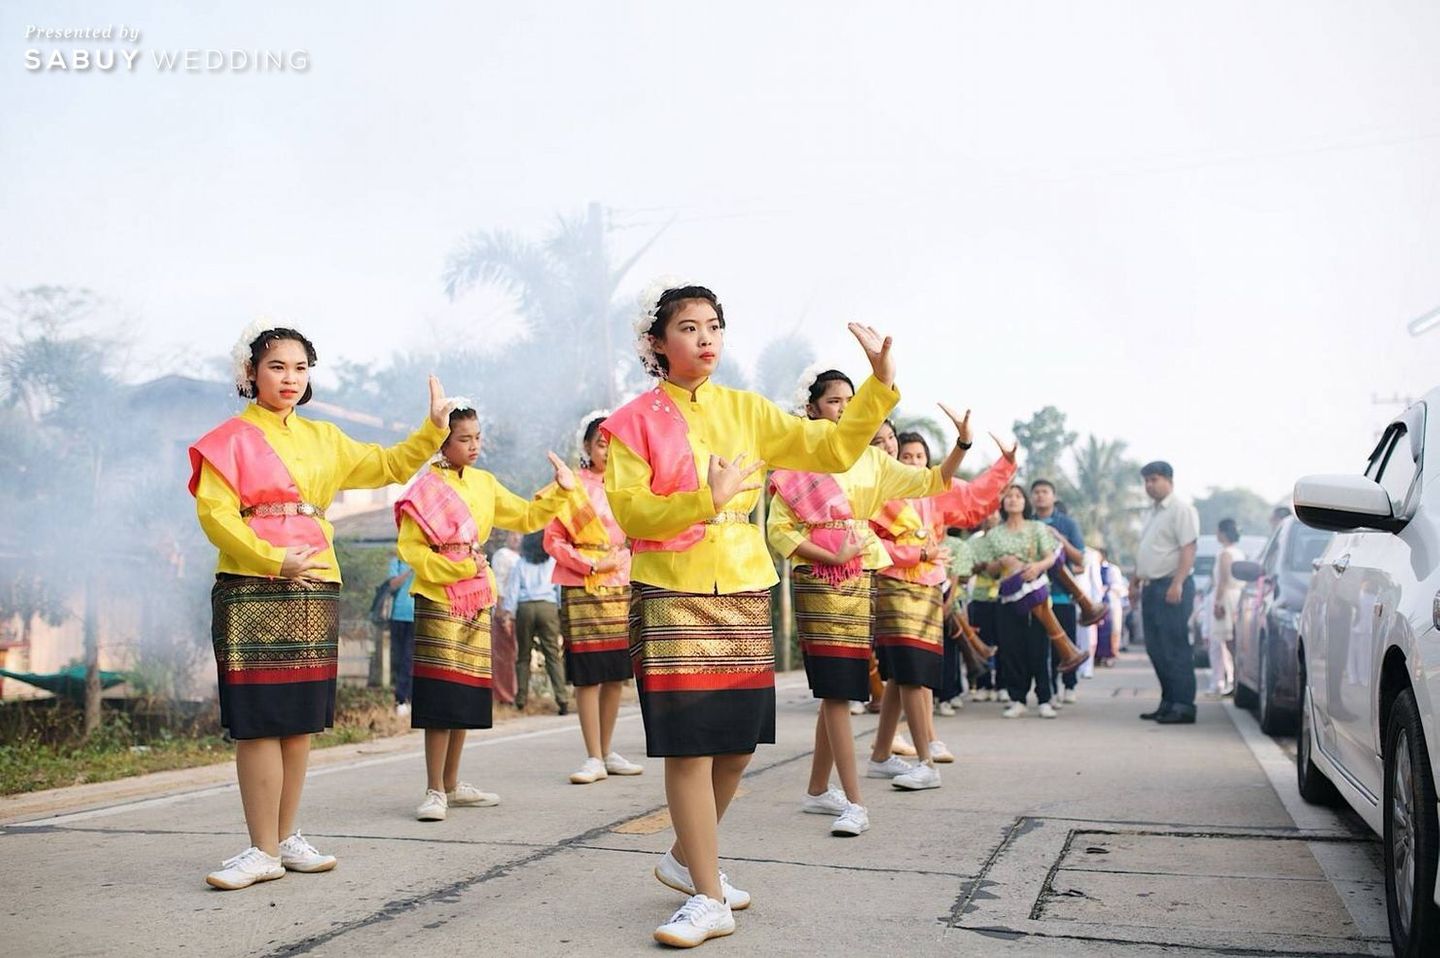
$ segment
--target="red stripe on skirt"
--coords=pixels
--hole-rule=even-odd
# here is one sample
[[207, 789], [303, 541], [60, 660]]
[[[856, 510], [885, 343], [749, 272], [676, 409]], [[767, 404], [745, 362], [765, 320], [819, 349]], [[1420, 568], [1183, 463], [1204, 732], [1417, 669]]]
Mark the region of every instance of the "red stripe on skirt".
[[608, 640], [581, 640], [577, 643], [573, 641], [569, 642], [568, 647], [572, 653], [581, 654], [596, 652], [629, 651], [629, 637], [623, 637], [618, 639]]
[[224, 683], [230, 685], [273, 684], [325, 681], [336, 678], [338, 674], [338, 664], [325, 665], [297, 668], [289, 668], [226, 670], [221, 673]]
[[867, 646], [841, 645], [832, 645], [814, 641], [807, 641], [802, 643], [803, 651], [811, 655], [830, 657], [868, 660], [872, 650]]
[[767, 671], [759, 673], [732, 673], [662, 674], [641, 676], [640, 681], [642, 689], [647, 692], [666, 691], [711, 691], [772, 688], [774, 683], [773, 671]]
[[412, 672], [413, 677], [442, 681], [476, 687], [492, 688], [492, 679], [488, 677], [483, 677], [451, 670], [430, 666], [417, 665], [413, 665]]
[[940, 642], [930, 642], [919, 638], [907, 636], [877, 636], [875, 641], [877, 646], [887, 646], [891, 647], [902, 646], [913, 648], [939, 655], [943, 654], [943, 649]]

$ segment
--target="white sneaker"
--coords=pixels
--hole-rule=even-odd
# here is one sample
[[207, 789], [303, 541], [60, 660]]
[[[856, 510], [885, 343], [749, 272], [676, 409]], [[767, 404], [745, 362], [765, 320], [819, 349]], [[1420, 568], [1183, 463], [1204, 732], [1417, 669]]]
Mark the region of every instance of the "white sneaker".
[[1011, 699], [1007, 689], [1000, 689], [997, 695], [996, 701], [1007, 703], [1011, 701]]
[[623, 756], [616, 752], [612, 751], [604, 758], [604, 767], [607, 773], [622, 776], [631, 776], [643, 774], [644, 766], [630, 761]]
[[568, 776], [571, 784], [589, 784], [607, 778], [608, 774], [605, 762], [601, 759], [589, 756], [579, 769]]
[[280, 858], [268, 855], [257, 847], [252, 846], [240, 854], [223, 862], [221, 868], [207, 875], [206, 881], [210, 886], [224, 890], [238, 890], [259, 882], [274, 880], [284, 877], [286, 871]]
[[398, 703], [395, 707], [395, 715], [401, 718], [408, 717], [411, 713], [411, 705], [408, 703]]
[[852, 716], [856, 716], [865, 714], [865, 703], [857, 701], [850, 701], [849, 711]]
[[666, 923], [658, 927], [654, 933], [654, 940], [675, 947], [688, 948], [697, 946], [711, 938], [727, 936], [735, 931], [735, 923], [731, 906], [703, 895], [692, 895]]
[[956, 708], [950, 701], [938, 701], [936, 705], [936, 713], [943, 717], [953, 717], [956, 713]]
[[930, 741], [930, 755], [932, 762], [943, 764], [953, 763], [956, 760], [953, 754], [942, 741]]
[[894, 740], [892, 745], [891, 754], [906, 757], [913, 757], [918, 754], [915, 747], [907, 737], [903, 735], [898, 735]]
[[846, 807], [831, 825], [831, 835], [842, 836], [858, 836], [869, 829], [868, 813], [866, 808], [858, 804], [848, 802]]
[[1062, 694], [1061, 701], [1065, 704], [1075, 704], [1078, 700], [1077, 689], [1065, 689]]
[[322, 854], [309, 843], [298, 830], [279, 844], [280, 857], [283, 867], [288, 870], [306, 873], [314, 873], [332, 870], [338, 862], [335, 856]]
[[[665, 885], [690, 896], [695, 896], [696, 892], [687, 866], [680, 864], [669, 849], [654, 870], [655, 877]], [[751, 900], [750, 893], [736, 888], [729, 883], [727, 875], [722, 871], [719, 877], [727, 905], [734, 910], [743, 910], [749, 907]]]
[[421, 804], [417, 807], [416, 814], [418, 821], [444, 821], [447, 816], [448, 804], [446, 794], [435, 789], [427, 789], [425, 797]]
[[1058, 717], [1058, 711], [1049, 703], [1041, 703], [1038, 709], [1039, 717], [1045, 719], [1054, 719]]
[[817, 795], [807, 795], [802, 802], [801, 810], [806, 813], [835, 815], [843, 813], [850, 804], [843, 790], [831, 784], [824, 793]]
[[913, 764], [905, 761], [897, 756], [892, 755], [883, 762], [868, 761], [866, 777], [877, 779], [892, 779], [913, 769]]
[[894, 787], [905, 790], [921, 790], [941, 787], [941, 780], [939, 772], [933, 765], [923, 763], [913, 767], [910, 771], [893, 779], [891, 783]]
[[488, 807], [500, 804], [500, 798], [497, 794], [486, 792], [469, 783], [459, 782], [454, 790], [447, 791], [446, 796], [448, 805], [455, 806], [473, 806]]
[[1011, 719], [1022, 717], [1026, 712], [1026, 706], [1021, 703], [1011, 703], [1002, 713], [1002, 718]]

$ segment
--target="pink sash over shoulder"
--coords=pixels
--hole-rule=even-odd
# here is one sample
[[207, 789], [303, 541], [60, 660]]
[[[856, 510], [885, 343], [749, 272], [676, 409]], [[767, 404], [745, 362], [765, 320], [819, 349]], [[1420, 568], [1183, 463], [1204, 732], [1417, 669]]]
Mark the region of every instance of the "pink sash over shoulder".
[[[478, 550], [478, 527], [468, 507], [460, 496], [438, 473], [432, 469], [424, 472], [395, 504], [394, 511], [397, 528], [406, 515], [415, 521], [433, 547], [469, 545]], [[445, 590], [452, 614], [467, 619], [493, 604], [494, 600], [489, 576], [484, 563], [479, 561], [479, 575], [446, 585]]]
[[[599, 427], [608, 436], [620, 439], [629, 449], [648, 463], [652, 472], [650, 490], [659, 496], [699, 490], [698, 470], [688, 438], [688, 425], [668, 394], [658, 386], [625, 404]], [[705, 532], [704, 523], [696, 523], [672, 538], [662, 541], [636, 538], [632, 542], [632, 552], [665, 551], [679, 552], [688, 549], [703, 539]]]
[[[259, 427], [239, 417], [234, 417], [212, 430], [188, 449], [192, 474], [187, 487], [193, 496], [197, 492], [203, 463], [207, 462], [237, 494], [243, 511], [276, 504], [303, 504], [303, 497], [284, 462], [270, 445]], [[302, 514], [288, 515], [250, 514], [244, 520], [261, 540], [282, 548], [305, 546], [326, 550], [331, 546], [315, 516]]]
[[[777, 470], [770, 477], [771, 492], [780, 495], [799, 521], [806, 525], [808, 538], [818, 546], [832, 552], [839, 552], [852, 530], [851, 522], [855, 517], [849, 502], [838, 482], [830, 474]], [[812, 573], [835, 587], [861, 574], [864, 568], [859, 554], [843, 564], [810, 563]]]

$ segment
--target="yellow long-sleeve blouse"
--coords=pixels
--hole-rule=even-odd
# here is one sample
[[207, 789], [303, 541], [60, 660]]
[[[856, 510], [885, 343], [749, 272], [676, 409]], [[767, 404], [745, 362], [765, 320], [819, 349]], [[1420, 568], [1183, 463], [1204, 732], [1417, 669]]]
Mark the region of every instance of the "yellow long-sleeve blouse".
[[[868, 446], [859, 461], [847, 471], [833, 475], [847, 499], [856, 520], [855, 531], [864, 546], [861, 558], [863, 569], [872, 571], [888, 567], [892, 560], [868, 523], [890, 499], [919, 498], [940, 494], [946, 487], [939, 467], [925, 468], [903, 464], [887, 455], [878, 447]], [[767, 538], [772, 549], [783, 558], [792, 556], [801, 543], [808, 539], [806, 525], [798, 520], [786, 501], [778, 495], [771, 498], [767, 523]], [[797, 560], [798, 565], [809, 565], [808, 560]]]
[[[659, 495], [651, 491], [651, 465], [617, 438], [612, 438], [605, 478], [606, 494], [618, 524], [633, 538], [665, 540], [718, 516], [708, 484], [708, 466], [711, 453], [729, 460], [743, 453], [748, 464], [760, 460], [772, 467], [828, 473], [843, 472], [854, 465], [899, 399], [899, 391], [870, 377], [863, 383], [838, 424], [807, 420], [788, 414], [760, 395], [704, 382], [693, 393], [667, 381], [660, 384], [685, 419], [700, 484], [696, 491]], [[694, 594], [724, 594], [769, 588], [779, 580], [759, 526], [749, 522], [708, 523], [703, 539], [682, 552], [648, 551], [633, 554], [631, 581]], [[739, 494], [723, 505], [725, 513], [750, 513], [761, 494], [754, 490]]]
[[[376, 488], [409, 480], [444, 441], [448, 432], [428, 419], [405, 441], [389, 447], [354, 441], [333, 424], [305, 419], [293, 411], [286, 419], [252, 402], [239, 417], [259, 427], [293, 478], [303, 500], [325, 509], [343, 489]], [[286, 550], [259, 538], [240, 515], [241, 505], [238, 494], [207, 461], [202, 466], [196, 493], [197, 515], [204, 534], [219, 551], [217, 572], [249, 576], [278, 576]], [[316, 517], [330, 547], [319, 558], [327, 568], [313, 570], [314, 577], [341, 583], [341, 574], [333, 546], [334, 529], [326, 519]]]
[[[552, 482], [534, 499], [529, 501], [510, 491], [489, 472], [471, 467], [461, 471], [432, 465], [449, 487], [459, 495], [469, 509], [476, 523], [479, 541], [485, 542], [494, 527], [525, 533], [541, 530], [570, 500], [571, 494]], [[457, 561], [434, 552], [419, 525], [408, 515], [401, 520], [397, 544], [400, 558], [415, 570], [411, 593], [439, 603], [447, 602], [444, 586], [477, 576], [477, 561], [472, 558]], [[486, 575], [490, 580], [492, 596], [498, 596], [494, 575], [487, 566]]]

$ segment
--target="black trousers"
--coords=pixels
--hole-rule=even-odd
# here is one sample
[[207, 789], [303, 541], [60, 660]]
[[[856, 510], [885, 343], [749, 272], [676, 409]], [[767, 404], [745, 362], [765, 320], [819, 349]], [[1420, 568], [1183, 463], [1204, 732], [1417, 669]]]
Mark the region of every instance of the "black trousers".
[[1032, 687], [1036, 692], [1038, 703], [1048, 703], [1052, 696], [1050, 642], [1043, 626], [1033, 615], [1017, 615], [1010, 608], [1002, 606], [995, 613], [1002, 664], [1004, 686], [1013, 702], [1024, 704]]
[[415, 625], [413, 621], [391, 620], [389, 624], [391, 657], [390, 664], [390, 672], [394, 699], [397, 704], [407, 703], [412, 700], [412, 668], [415, 639]]
[[1142, 590], [1142, 616], [1144, 639], [1147, 652], [1161, 685], [1162, 708], [1193, 712], [1195, 708], [1196, 680], [1188, 633], [1188, 618], [1194, 603], [1195, 589], [1193, 577], [1187, 577], [1182, 588], [1181, 602], [1173, 605], [1166, 602], [1165, 596], [1172, 582], [1172, 577], [1149, 581]]

